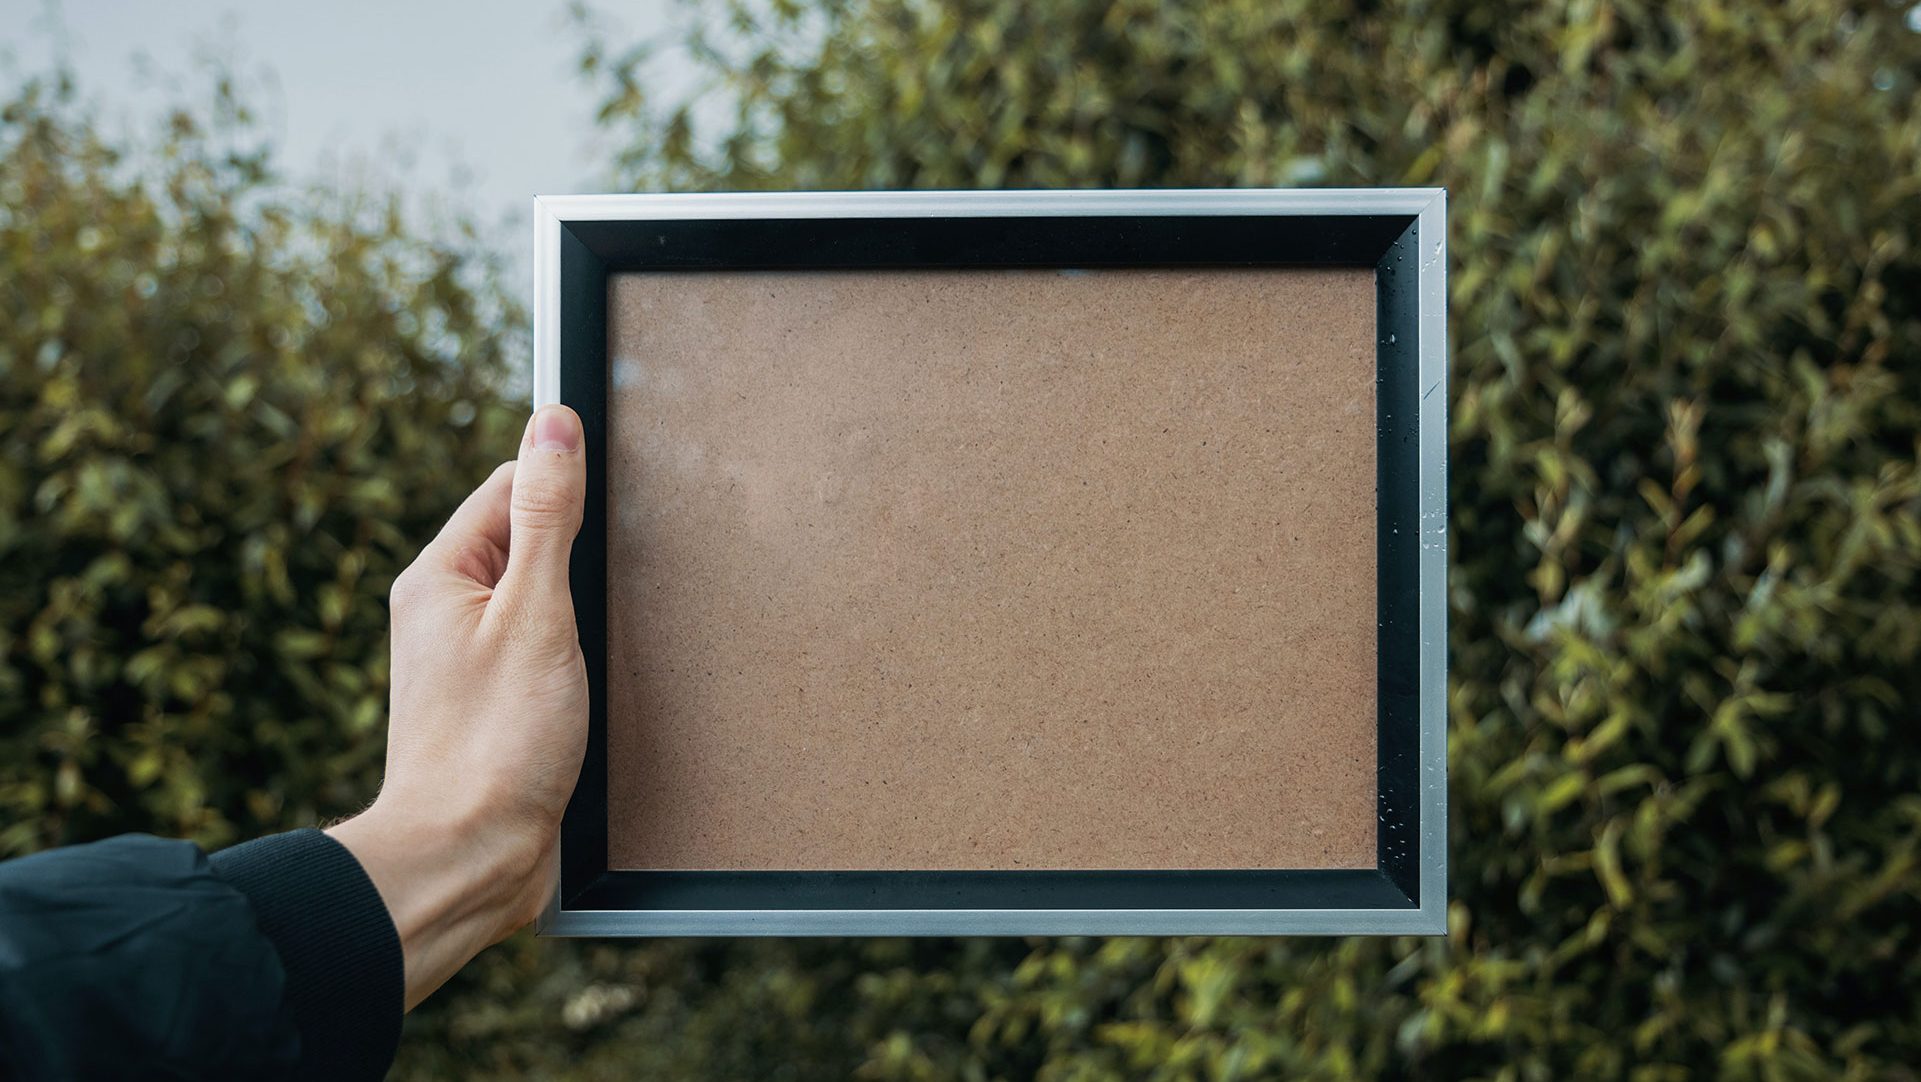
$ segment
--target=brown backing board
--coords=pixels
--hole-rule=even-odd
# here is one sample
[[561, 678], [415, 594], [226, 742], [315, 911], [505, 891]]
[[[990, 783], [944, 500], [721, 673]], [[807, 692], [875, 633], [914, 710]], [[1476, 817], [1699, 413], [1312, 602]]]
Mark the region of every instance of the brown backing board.
[[608, 859], [613, 868], [677, 870], [1367, 868], [1376, 866], [1375, 285], [1371, 269], [622, 272], [609, 278], [607, 623]]

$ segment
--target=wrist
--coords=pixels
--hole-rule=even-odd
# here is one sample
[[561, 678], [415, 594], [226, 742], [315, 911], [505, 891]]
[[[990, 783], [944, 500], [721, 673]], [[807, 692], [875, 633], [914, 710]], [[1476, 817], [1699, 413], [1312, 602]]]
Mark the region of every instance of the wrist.
[[424, 811], [384, 796], [363, 813], [326, 831], [357, 858], [385, 902], [402, 946], [406, 979], [406, 1006], [410, 1010], [482, 949], [500, 940], [531, 920], [547, 890], [541, 879], [547, 864], [540, 843], [523, 832], [502, 831], [497, 817]]

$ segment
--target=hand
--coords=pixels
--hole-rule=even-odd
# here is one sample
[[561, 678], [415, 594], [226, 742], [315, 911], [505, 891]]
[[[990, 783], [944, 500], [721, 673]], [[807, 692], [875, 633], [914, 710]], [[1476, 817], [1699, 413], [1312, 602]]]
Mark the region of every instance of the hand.
[[569, 556], [581, 520], [586, 481], [580, 421], [565, 406], [547, 406], [531, 417], [516, 462], [505, 463], [462, 504], [439, 534], [396, 580], [391, 595], [392, 689], [385, 779], [379, 797], [367, 811], [329, 830], [365, 867], [393, 917], [405, 955], [406, 1006], [410, 1010], [479, 951], [511, 934], [537, 916], [554, 886], [558, 825], [583, 761], [589, 696], [569, 587]]

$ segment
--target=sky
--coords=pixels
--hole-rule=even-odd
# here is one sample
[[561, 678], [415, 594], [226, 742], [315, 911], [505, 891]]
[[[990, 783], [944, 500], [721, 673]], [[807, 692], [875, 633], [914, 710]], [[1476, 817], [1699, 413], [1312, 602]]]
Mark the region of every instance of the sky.
[[[17, 73], [45, 71], [60, 58], [76, 73], [83, 96], [97, 103], [107, 121], [133, 127], [177, 101], [206, 102], [206, 63], [221, 59], [237, 70], [277, 149], [279, 166], [289, 180], [348, 183], [367, 177], [397, 185], [421, 208], [435, 203], [470, 214], [490, 245], [530, 273], [530, 205], [533, 195], [599, 191], [609, 148], [595, 138], [593, 88], [574, 72], [582, 37], [566, 16], [566, 0], [252, 0], [0, 0], [0, 54]], [[614, 20], [595, 5], [622, 45], [670, 26], [674, 0], [627, 0]], [[686, 78], [687, 68], [670, 56], [654, 68], [663, 86]]]

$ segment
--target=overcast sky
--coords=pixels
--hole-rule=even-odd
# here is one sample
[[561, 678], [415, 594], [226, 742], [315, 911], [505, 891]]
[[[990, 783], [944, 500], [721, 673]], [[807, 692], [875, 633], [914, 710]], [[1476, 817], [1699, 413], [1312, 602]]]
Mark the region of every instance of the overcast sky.
[[[44, 71], [61, 55], [77, 73], [82, 91], [113, 123], [134, 124], [174, 101], [207, 101], [204, 58], [225, 58], [241, 73], [277, 147], [282, 170], [292, 179], [330, 182], [368, 175], [397, 183], [419, 200], [445, 200], [473, 215], [499, 249], [520, 262], [529, 243], [527, 208], [533, 195], [597, 190], [606, 173], [592, 122], [595, 95], [574, 71], [581, 39], [565, 15], [565, 0], [106, 0], [0, 0], [0, 53], [11, 57], [13, 73]], [[673, 0], [623, 0], [615, 26], [622, 44], [665, 28]], [[670, 59], [655, 70], [665, 82], [684, 74]]]

